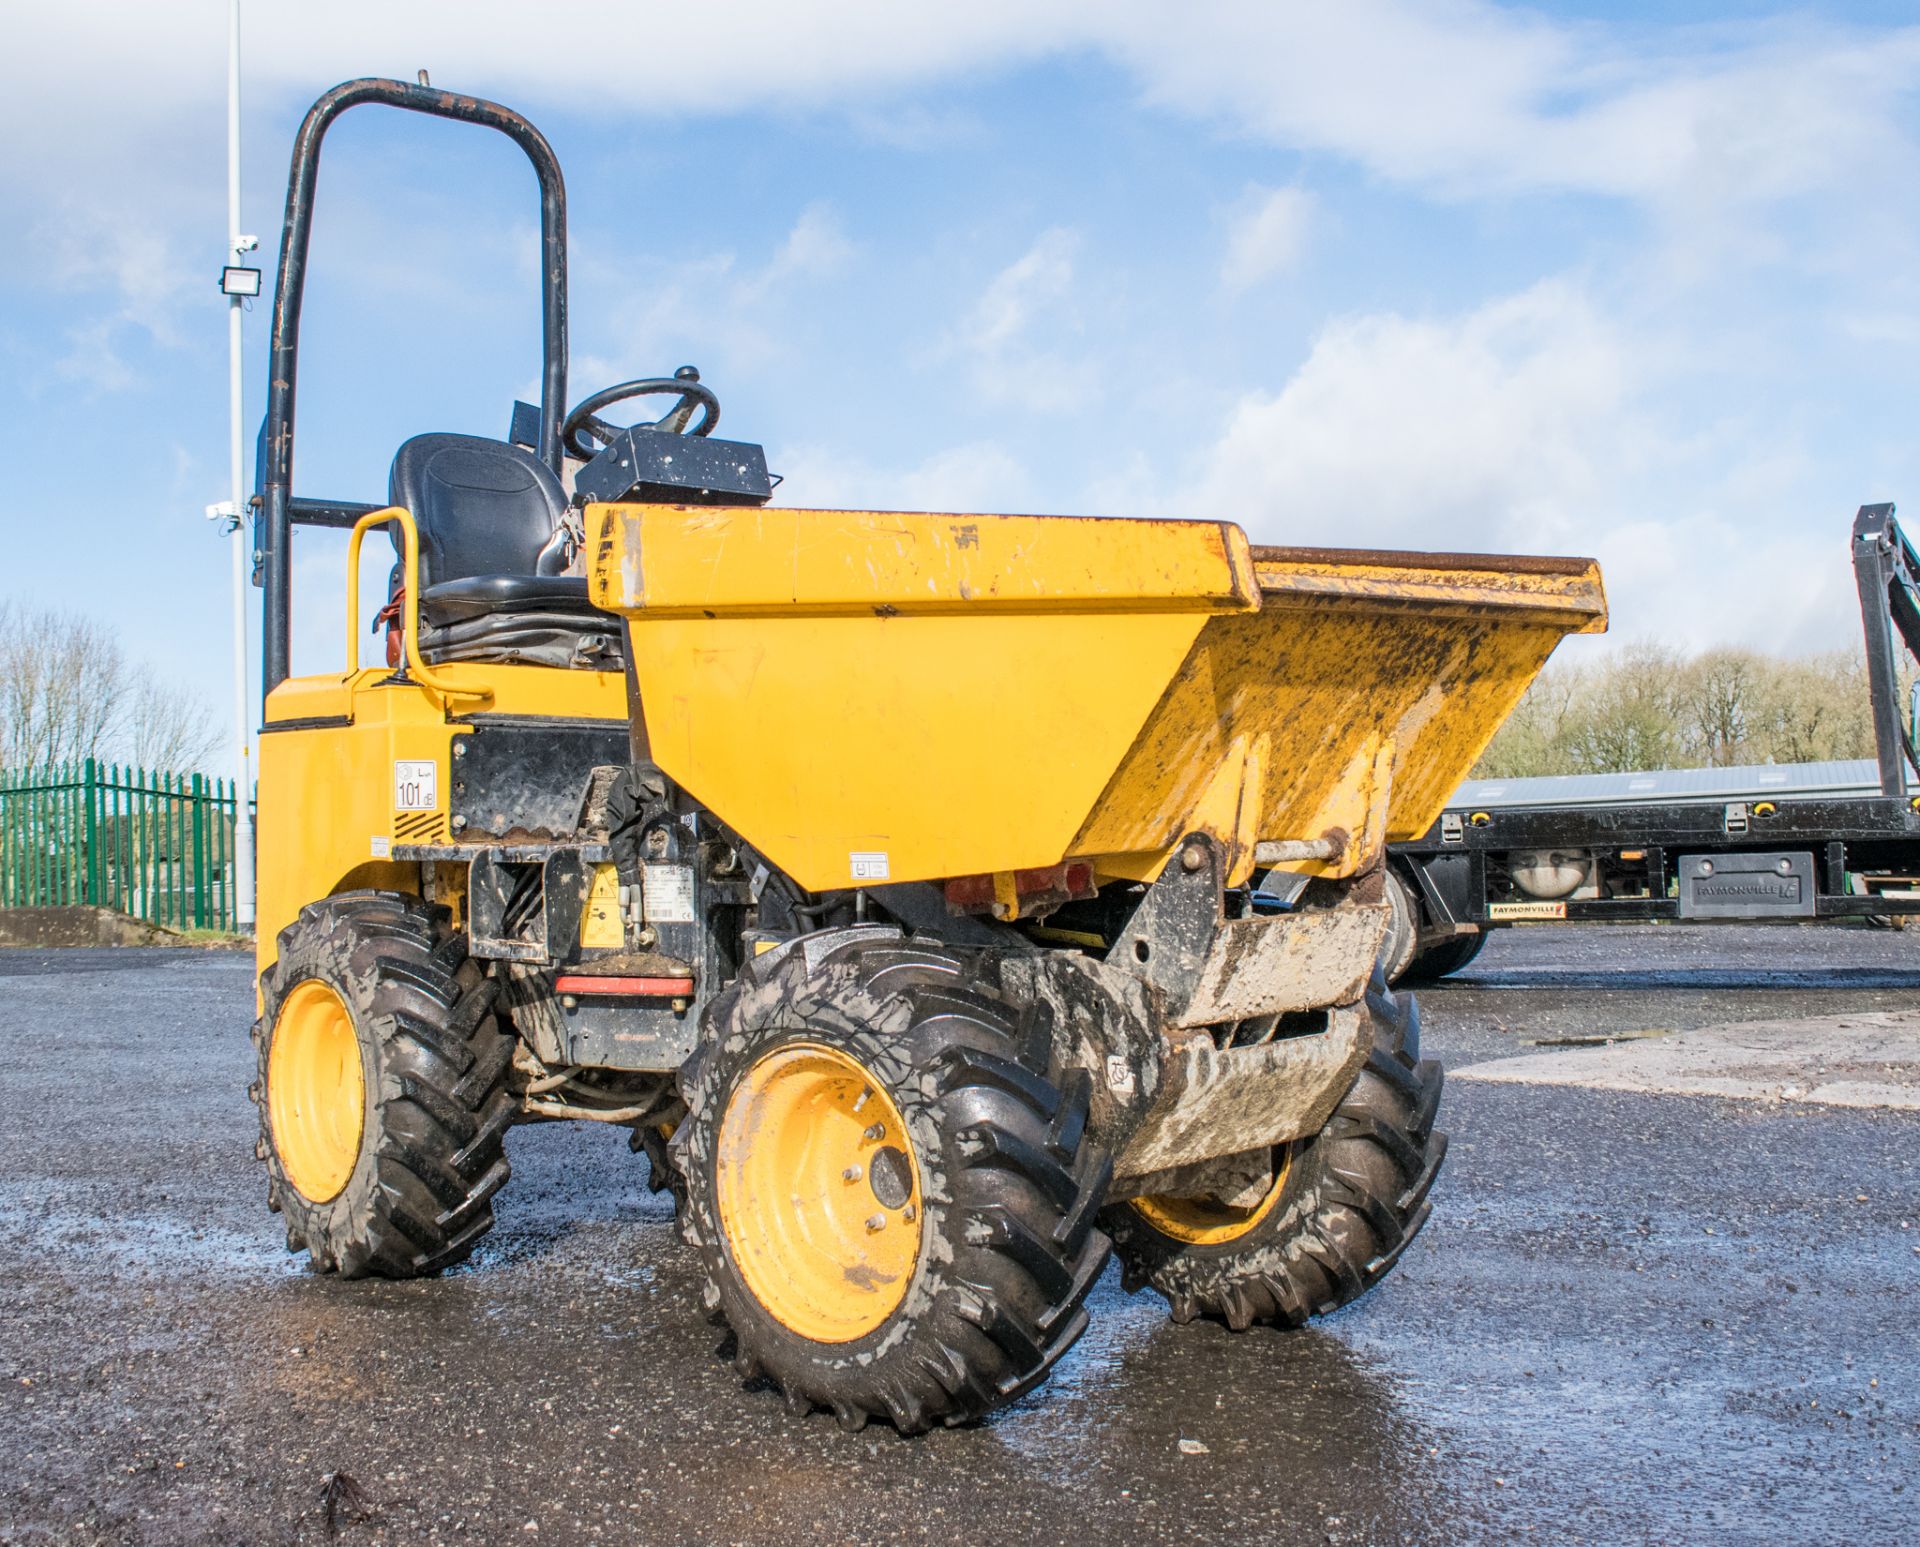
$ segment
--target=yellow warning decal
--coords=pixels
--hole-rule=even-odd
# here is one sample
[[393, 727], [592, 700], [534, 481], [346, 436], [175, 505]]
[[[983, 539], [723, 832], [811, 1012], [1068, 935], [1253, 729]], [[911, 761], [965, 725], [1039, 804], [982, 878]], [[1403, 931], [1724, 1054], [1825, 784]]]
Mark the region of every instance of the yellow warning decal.
[[618, 894], [619, 889], [616, 866], [604, 863], [595, 866], [581, 921], [580, 942], [583, 947], [594, 949], [619, 949], [624, 943], [624, 939]]

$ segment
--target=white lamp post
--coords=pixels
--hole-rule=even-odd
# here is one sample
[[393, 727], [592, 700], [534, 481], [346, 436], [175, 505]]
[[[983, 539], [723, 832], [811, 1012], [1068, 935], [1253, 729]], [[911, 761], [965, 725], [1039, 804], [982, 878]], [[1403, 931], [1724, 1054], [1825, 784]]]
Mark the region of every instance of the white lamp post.
[[244, 256], [257, 248], [257, 239], [240, 231], [240, 0], [229, 0], [228, 55], [228, 262], [222, 271], [220, 289], [229, 298], [230, 500], [208, 508], [208, 516], [227, 521], [231, 546], [235, 776], [234, 911], [237, 928], [251, 929], [255, 918], [254, 849], [250, 801], [254, 783], [248, 681], [248, 610], [250, 526], [243, 488], [244, 462], [242, 379], [242, 316], [245, 299], [261, 294], [261, 270], [243, 264]]

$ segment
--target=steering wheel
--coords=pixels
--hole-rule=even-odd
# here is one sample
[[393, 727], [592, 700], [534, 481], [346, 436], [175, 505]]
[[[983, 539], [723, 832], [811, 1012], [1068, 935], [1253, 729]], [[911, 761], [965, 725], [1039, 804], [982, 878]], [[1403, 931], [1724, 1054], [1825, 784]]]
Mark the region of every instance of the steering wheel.
[[[599, 411], [623, 400], [654, 395], [673, 394], [679, 401], [649, 427], [660, 431], [704, 437], [710, 434], [718, 422], [720, 411], [716, 394], [701, 382], [697, 368], [683, 365], [671, 378], [648, 378], [623, 383], [598, 391], [578, 403], [567, 415], [560, 431], [564, 452], [583, 461], [590, 459], [622, 433], [622, 429], [598, 417]], [[696, 407], [702, 412], [699, 421], [688, 428]]]

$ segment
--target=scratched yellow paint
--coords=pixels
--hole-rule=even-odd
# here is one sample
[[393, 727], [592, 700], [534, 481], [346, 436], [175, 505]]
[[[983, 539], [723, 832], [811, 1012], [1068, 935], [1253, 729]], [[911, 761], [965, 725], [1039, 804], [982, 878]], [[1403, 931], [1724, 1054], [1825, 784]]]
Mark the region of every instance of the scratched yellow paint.
[[[1424, 833], [1566, 630], [1558, 623], [1494, 613], [1412, 613], [1359, 602], [1298, 610], [1277, 604], [1254, 614], [1209, 620], [1069, 847], [1076, 856], [1135, 855], [1105, 867], [1122, 874], [1155, 874], [1167, 851], [1187, 831], [1208, 830], [1237, 850], [1236, 873], [1251, 866], [1246, 823], [1224, 824], [1217, 785], [1222, 770], [1236, 767], [1235, 740], [1255, 731], [1268, 738], [1251, 825], [1253, 841], [1314, 840], [1335, 832], [1356, 838], [1369, 824], [1369, 786], [1387, 784], [1385, 820], [1371, 843], [1353, 843], [1341, 862], [1297, 865], [1314, 873], [1348, 874], [1368, 863], [1383, 840], [1399, 841]], [[1389, 753], [1384, 781], [1372, 772], [1376, 747]]]
[[654, 756], [669, 774], [782, 868], [811, 889], [1033, 868], [1085, 857], [1107, 875], [1153, 876], [1184, 832], [1217, 832], [1246, 872], [1255, 841], [1349, 836], [1341, 858], [1305, 868], [1345, 874], [1365, 864], [1383, 840], [1422, 832], [1564, 633], [1604, 627], [1605, 600], [1591, 563], [1252, 549], [1231, 523], [621, 505], [588, 507], [594, 599], [628, 617]]
[[1191, 613], [1254, 608], [1259, 600], [1251, 550], [1239, 529], [1227, 523], [729, 507], [594, 505], [587, 512], [590, 587], [596, 604], [608, 610], [661, 618], [758, 615], [857, 616], [992, 612]]

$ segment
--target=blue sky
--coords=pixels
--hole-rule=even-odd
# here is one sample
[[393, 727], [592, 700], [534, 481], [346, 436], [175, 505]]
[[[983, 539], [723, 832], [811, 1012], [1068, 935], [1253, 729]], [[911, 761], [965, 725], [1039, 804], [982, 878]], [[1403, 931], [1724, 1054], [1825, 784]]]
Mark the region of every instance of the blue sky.
[[[573, 252], [573, 393], [695, 362], [723, 400], [724, 432], [764, 442], [792, 503], [1230, 517], [1259, 541], [1594, 553], [1605, 563], [1620, 637], [1806, 650], [1856, 638], [1844, 533], [1857, 503], [1904, 496], [1920, 519], [1913, 355], [1920, 342], [1919, 33], [1906, 6], [1585, 5], [1521, 8], [1463, 0], [1189, 4], [1178, 13], [1132, 0], [930, 8], [851, 0], [820, 8], [750, 1], [663, 13], [637, 8], [543, 33], [532, 5], [247, 2], [246, 221], [272, 262], [292, 131], [309, 100], [340, 77], [431, 69], [436, 84], [496, 97], [540, 122], [568, 170]], [[224, 230], [224, 14], [219, 1], [79, 3], [12, 17], [0, 123], [11, 152], [0, 174], [0, 434], [9, 553], [0, 595], [113, 615], [130, 649], [227, 703], [226, 554], [201, 509], [225, 493], [225, 325], [213, 284]], [[426, 428], [498, 434], [538, 368], [532, 178], [504, 139], [365, 108], [329, 136], [304, 337], [298, 489], [375, 500], [398, 442]], [[296, 666], [321, 671], [339, 658], [340, 544], [301, 537]], [[266, 304], [247, 319], [250, 434], [262, 399]]]

